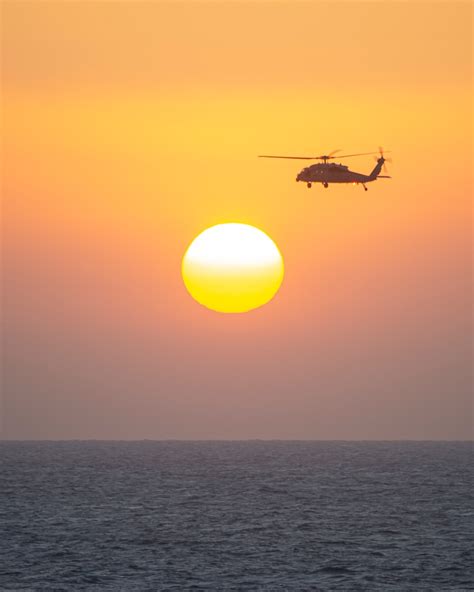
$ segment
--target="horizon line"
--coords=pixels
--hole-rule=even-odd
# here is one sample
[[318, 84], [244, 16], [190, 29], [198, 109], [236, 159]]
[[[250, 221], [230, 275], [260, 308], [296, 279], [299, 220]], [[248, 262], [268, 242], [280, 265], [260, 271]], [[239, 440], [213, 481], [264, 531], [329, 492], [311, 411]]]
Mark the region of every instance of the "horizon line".
[[7, 442], [112, 442], [136, 443], [147, 442], [167, 443], [171, 442], [184, 443], [195, 443], [200, 442], [204, 443], [217, 442], [303, 442], [307, 443], [314, 442], [322, 442], [379, 443], [418, 442], [422, 443], [435, 442], [457, 442], [474, 443], [474, 437], [467, 439], [463, 438], [457, 439], [430, 439], [418, 438], [376, 439], [333, 439], [323, 438], [319, 439], [281, 438], [230, 438], [226, 439], [218, 438], [199, 438], [195, 439], [183, 438], [138, 438], [125, 439], [103, 438], [27, 438], [20, 439], [16, 438], [0, 438], [0, 443]]

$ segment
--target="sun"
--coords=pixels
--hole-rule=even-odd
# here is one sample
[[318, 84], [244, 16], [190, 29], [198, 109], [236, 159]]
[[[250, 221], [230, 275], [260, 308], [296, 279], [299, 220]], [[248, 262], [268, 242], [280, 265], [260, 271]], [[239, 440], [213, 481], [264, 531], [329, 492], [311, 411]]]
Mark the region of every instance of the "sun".
[[238, 223], [227, 223], [214, 226], [205, 230], [192, 241], [183, 258], [182, 265], [182, 275], [187, 290], [196, 301], [209, 309], [224, 313], [243, 313], [264, 305], [272, 299], [280, 287], [284, 274], [283, 258], [277, 246], [269, 236], [254, 226]]

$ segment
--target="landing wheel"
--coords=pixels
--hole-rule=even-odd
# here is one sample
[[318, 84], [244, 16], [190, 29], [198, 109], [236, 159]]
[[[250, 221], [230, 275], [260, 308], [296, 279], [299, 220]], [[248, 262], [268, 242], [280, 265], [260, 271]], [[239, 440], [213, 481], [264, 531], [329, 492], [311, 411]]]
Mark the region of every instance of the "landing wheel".
[[312, 183], [310, 182], [307, 183], [307, 188], [311, 189], [310, 188], [312, 187]]
[[326, 182], [324, 183], [323, 184], [324, 188], [328, 188], [328, 183]]
[[369, 190], [368, 189], [364, 184], [363, 186], [365, 191]]

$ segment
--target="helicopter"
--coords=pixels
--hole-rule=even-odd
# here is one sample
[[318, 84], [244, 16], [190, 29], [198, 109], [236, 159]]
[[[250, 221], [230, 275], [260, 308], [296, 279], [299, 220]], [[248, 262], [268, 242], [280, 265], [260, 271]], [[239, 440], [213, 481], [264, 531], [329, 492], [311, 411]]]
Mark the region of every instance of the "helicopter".
[[[334, 156], [340, 149], [334, 151], [328, 154], [317, 156], [288, 156], [266, 155], [259, 155], [259, 158], [272, 158], [289, 159], [312, 160], [320, 160], [323, 162], [310, 165], [302, 169], [298, 174], [296, 178], [297, 182], [305, 182], [308, 188], [312, 188], [312, 183], [322, 183], [323, 187], [328, 189], [329, 183], [344, 183], [361, 184], [367, 192], [366, 183], [374, 181], [380, 178], [392, 178], [387, 175], [379, 175], [382, 169], [386, 172], [385, 161], [391, 162], [391, 160], [385, 158], [383, 149], [380, 146], [378, 152], [373, 152]], [[375, 154], [379, 154], [378, 158], [376, 157], [377, 164], [370, 174], [363, 174], [349, 170], [348, 166], [328, 162], [329, 160]]]

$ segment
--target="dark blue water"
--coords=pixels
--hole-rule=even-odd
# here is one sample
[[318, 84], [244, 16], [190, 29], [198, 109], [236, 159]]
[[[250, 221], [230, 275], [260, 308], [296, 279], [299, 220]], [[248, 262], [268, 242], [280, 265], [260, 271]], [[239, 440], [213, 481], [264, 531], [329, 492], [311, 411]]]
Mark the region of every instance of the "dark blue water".
[[471, 449], [470, 443], [318, 442], [141, 442], [0, 442], [0, 590], [69, 591], [155, 591], [242, 590], [287, 591], [323, 590], [365, 591], [474, 590], [472, 554], [473, 522]]

